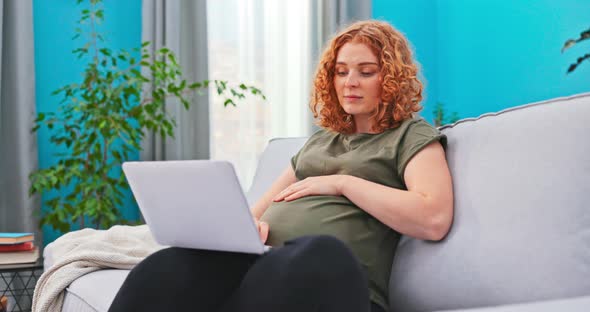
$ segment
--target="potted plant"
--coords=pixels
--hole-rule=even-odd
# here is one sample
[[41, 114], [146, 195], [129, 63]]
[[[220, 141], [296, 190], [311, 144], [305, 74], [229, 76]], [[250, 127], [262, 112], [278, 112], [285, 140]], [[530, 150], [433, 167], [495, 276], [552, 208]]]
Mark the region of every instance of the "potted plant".
[[[45, 193], [48, 198], [44, 201], [48, 208], [41, 212], [40, 222], [62, 232], [69, 231], [73, 222], [78, 222], [81, 228], [88, 226], [106, 228], [118, 223], [127, 223], [122, 219], [119, 209], [123, 204], [124, 192], [129, 188], [120, 168], [122, 163], [130, 158], [130, 154], [140, 150], [140, 143], [146, 131], [152, 131], [164, 137], [174, 137], [175, 119], [164, 112], [165, 99], [176, 96], [187, 110], [191, 97], [211, 84], [217, 93], [225, 97], [224, 105], [236, 105], [236, 101], [244, 99], [247, 92], [265, 98], [260, 89], [240, 83], [233, 87], [226, 81], [212, 80], [189, 82], [183, 79], [182, 71], [173, 52], [165, 47], [157, 51], [153, 62], [147, 48], [150, 42], [145, 42], [131, 53], [124, 50], [114, 51], [104, 46], [105, 38], [96, 30], [104, 20], [104, 11], [101, 5], [102, 0], [90, 0], [88, 8], [82, 9], [73, 40], [87, 38], [85, 44], [72, 52], [79, 58], [88, 59], [83, 74], [82, 81], [66, 85], [54, 91], [53, 95], [63, 97], [56, 112], [38, 113], [32, 132], [46, 126], [50, 133], [50, 143], [64, 151], [57, 154], [58, 162], [50, 167], [33, 171], [29, 177], [31, 184], [29, 194]], [[145, 83], [154, 87], [149, 95], [142, 92]], [[84, 0], [77, 0], [79, 5]]]

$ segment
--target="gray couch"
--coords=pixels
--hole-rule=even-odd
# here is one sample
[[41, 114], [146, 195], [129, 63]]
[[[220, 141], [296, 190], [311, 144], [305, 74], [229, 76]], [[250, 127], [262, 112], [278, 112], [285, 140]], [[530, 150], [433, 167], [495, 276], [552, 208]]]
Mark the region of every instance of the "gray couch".
[[[499, 312], [590, 311], [590, 115], [590, 93], [586, 93], [508, 109], [501, 112], [463, 120], [440, 129], [448, 136], [447, 156], [454, 180], [455, 200], [455, 215], [453, 228], [442, 242], [429, 242], [403, 237], [399, 244], [390, 279], [390, 300], [393, 311], [480, 311]], [[128, 272], [124, 270], [102, 270], [79, 278], [68, 288], [63, 311], [106, 311]], [[262, 154], [253, 185], [248, 193], [250, 202], [258, 198], [287, 164], [289, 158], [305, 142], [305, 138], [273, 139]], [[50, 255], [45, 254], [47, 268], [53, 260]]]

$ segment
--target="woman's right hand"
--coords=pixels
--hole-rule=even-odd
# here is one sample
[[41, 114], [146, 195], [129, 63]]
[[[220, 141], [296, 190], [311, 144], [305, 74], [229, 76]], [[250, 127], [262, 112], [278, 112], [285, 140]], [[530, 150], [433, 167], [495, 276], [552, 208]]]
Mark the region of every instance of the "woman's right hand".
[[268, 237], [269, 230], [269, 226], [268, 223], [261, 221], [260, 221], [256, 218], [254, 218], [254, 221], [256, 225], [262, 242], [265, 243]]

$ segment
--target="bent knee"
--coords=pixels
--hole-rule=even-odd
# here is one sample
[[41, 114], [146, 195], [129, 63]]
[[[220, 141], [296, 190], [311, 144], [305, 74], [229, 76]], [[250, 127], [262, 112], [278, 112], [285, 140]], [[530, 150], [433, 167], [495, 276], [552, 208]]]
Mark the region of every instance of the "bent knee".
[[345, 243], [333, 236], [327, 235], [315, 235], [313, 236], [303, 236], [286, 243], [288, 244], [292, 244], [295, 252], [300, 255], [311, 257], [317, 256], [324, 260], [331, 258], [351, 257], [355, 258], [352, 252]]
[[161, 249], [153, 253], [144, 259], [141, 263], [148, 264], [157, 264], [155, 265], [164, 264], [168, 264], [176, 261], [180, 261], [184, 258], [190, 257], [190, 250], [182, 248], [174, 247], [167, 248]]
[[301, 237], [292, 241], [293, 249], [291, 260], [289, 264], [291, 270], [300, 274], [304, 274], [318, 276], [325, 276], [343, 274], [361, 274], [362, 269], [359, 262], [347, 245], [335, 237], [326, 235], [318, 235], [316, 236], [307, 236]]
[[252, 255], [238, 253], [217, 251], [192, 249], [176, 247], [171, 247], [160, 250], [153, 254], [147, 257], [144, 261], [161, 265], [167, 265], [170, 267], [177, 267], [175, 268], [186, 266], [192, 267], [196, 266], [209, 267], [224, 267], [243, 266], [245, 263], [250, 264], [256, 257]]
[[175, 268], [182, 267], [184, 263], [190, 263], [190, 253], [188, 249], [173, 247], [162, 249], [157, 251], [148, 256], [133, 268], [132, 272], [136, 274], [140, 272], [146, 272], [143, 274], [157, 274], [161, 272], [169, 270], [171, 268]]

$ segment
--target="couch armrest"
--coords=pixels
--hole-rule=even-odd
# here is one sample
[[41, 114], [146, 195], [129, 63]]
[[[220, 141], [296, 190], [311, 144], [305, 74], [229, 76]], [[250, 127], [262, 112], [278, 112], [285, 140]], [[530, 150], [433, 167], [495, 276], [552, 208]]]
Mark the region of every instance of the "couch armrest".
[[[579, 312], [585, 312], [590, 311], [590, 295], [587, 296], [555, 300], [545, 301], [539, 301], [527, 303], [505, 305], [490, 307], [485, 307], [468, 309], [454, 310], [444, 310], [444, 312], [552, 312], [558, 311]], [[443, 310], [440, 310], [436, 312], [443, 312]]]
[[43, 250], [43, 257], [44, 271], [45, 271], [52, 266], [55, 262], [53, 258], [53, 255], [51, 251], [52, 250], [51, 245], [54, 243], [49, 243]]

